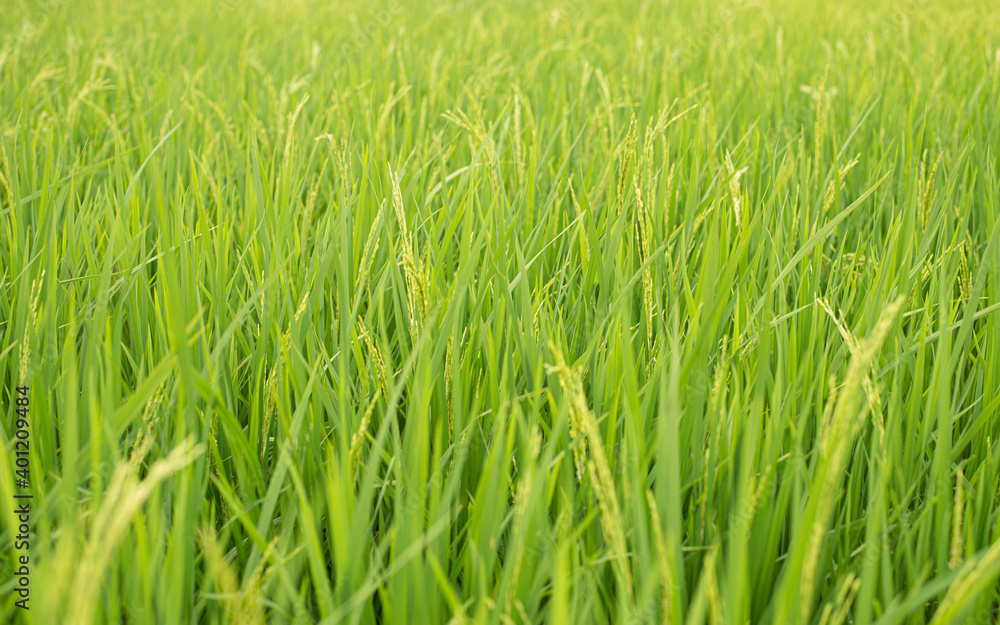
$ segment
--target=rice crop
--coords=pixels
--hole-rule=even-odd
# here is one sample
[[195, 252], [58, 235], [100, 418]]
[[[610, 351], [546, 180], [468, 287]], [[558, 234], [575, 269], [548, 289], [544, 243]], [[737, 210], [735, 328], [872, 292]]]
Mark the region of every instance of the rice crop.
[[1000, 622], [1000, 17], [996, 1], [614, 0], [331, 0], [0, 0], [0, 535], [0, 624], [498, 624], [846, 625], [987, 624]]

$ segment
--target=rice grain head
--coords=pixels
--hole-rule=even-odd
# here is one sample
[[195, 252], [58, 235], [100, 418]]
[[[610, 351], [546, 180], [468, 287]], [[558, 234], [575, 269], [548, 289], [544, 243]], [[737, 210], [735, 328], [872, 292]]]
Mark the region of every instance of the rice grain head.
[[952, 530], [949, 558], [949, 569], [953, 570], [959, 566], [962, 562], [963, 541], [962, 536], [962, 529], [964, 509], [964, 468], [959, 466], [956, 476], [956, 485], [954, 495]]
[[863, 392], [863, 381], [904, 302], [904, 297], [899, 297], [884, 309], [869, 338], [859, 343], [858, 353], [852, 356], [841, 392], [837, 398], [831, 421], [820, 442], [820, 457], [816, 480], [811, 491], [818, 497], [816, 510], [803, 559], [802, 574], [798, 581], [801, 594], [800, 603], [800, 622], [808, 622], [816, 578], [818, 561], [829, 518], [839, 494], [844, 461], [865, 416], [865, 410], [858, 410], [859, 399]]
[[29, 379], [29, 369], [31, 357], [31, 338], [33, 333], [37, 328], [37, 314], [42, 283], [45, 275], [45, 270], [43, 269], [38, 279], [32, 281], [28, 317], [25, 322], [25, 328], [20, 348], [19, 369], [19, 378], [21, 385], [28, 385]]
[[402, 201], [398, 175], [392, 172], [391, 165], [389, 171], [392, 187], [392, 196], [394, 209], [400, 226], [402, 255], [401, 260], [405, 278], [411, 337], [415, 342], [418, 337], [429, 306], [428, 284], [429, 280], [421, 262], [416, 259], [413, 253], [411, 236], [406, 225], [407, 221]]
[[725, 156], [725, 162], [728, 172], [730, 178], [729, 183], [729, 189], [734, 211], [737, 228], [742, 232], [744, 223], [743, 208], [743, 195], [742, 188], [740, 184], [740, 177], [749, 169], [748, 165], [736, 170], [728, 150]]
[[962, 566], [956, 578], [949, 587], [928, 625], [942, 625], [956, 622], [956, 620], [972, 599], [982, 596], [989, 591], [990, 585], [995, 585], [1000, 568], [1000, 540], [995, 540], [980, 559], [970, 559]]
[[355, 293], [360, 293], [361, 289], [370, 287], [367, 282], [374, 255], [378, 250], [380, 242], [380, 234], [385, 204], [384, 200], [379, 208], [370, 230], [364, 246], [355, 285]]
[[93, 518], [88, 538], [73, 578], [73, 585], [67, 598], [66, 622], [70, 625], [89, 625], [92, 621], [97, 601], [100, 595], [99, 589], [105, 577], [105, 573], [119, 544], [130, 530], [134, 517], [158, 485], [189, 466], [204, 452], [204, 445], [196, 444], [192, 437], [183, 441], [163, 459], [158, 460], [151, 465], [144, 479], [139, 482], [137, 470], [141, 460], [137, 457], [132, 461], [118, 465], [104, 494], [99, 508]]
[[621, 591], [625, 593], [626, 604], [630, 614], [634, 612], [634, 601], [632, 577], [625, 537], [621, 524], [622, 517], [612, 472], [604, 450], [604, 445], [596, 419], [590, 410], [579, 378], [566, 363], [560, 351], [550, 342], [550, 347], [556, 364], [547, 368], [551, 374], [555, 372], [570, 404], [571, 424], [575, 417], [579, 429], [588, 443], [591, 457], [587, 464], [592, 478], [592, 484], [600, 507], [602, 528], [609, 543], [610, 554]]
[[349, 452], [349, 461], [353, 480], [357, 480], [357, 470], [365, 441], [368, 436], [368, 430], [370, 426], [372, 414], [382, 392], [380, 388], [376, 390], [365, 411], [359, 424], [356, 432], [352, 435], [351, 444]]
[[653, 492], [649, 489], [646, 493], [648, 506], [650, 511], [650, 519], [653, 529], [657, 560], [661, 584], [661, 625], [672, 625], [671, 596], [674, 584], [673, 574], [669, 562], [668, 549], [666, 539], [663, 533], [661, 521]]

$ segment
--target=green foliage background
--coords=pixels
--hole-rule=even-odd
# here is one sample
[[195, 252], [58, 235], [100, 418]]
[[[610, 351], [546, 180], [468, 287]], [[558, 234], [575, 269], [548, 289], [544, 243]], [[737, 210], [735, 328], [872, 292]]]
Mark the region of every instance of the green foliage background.
[[[987, 0], [813, 3], [796, 0], [631, 2], [554, 0], [409, 2], [2, 0], [0, 6], [0, 391], [4, 415], [0, 471], [0, 623], [586, 623], [837, 624], [996, 623], [1000, 597], [1000, 419], [1000, 11]], [[13, 608], [14, 388], [31, 385], [32, 610]]]

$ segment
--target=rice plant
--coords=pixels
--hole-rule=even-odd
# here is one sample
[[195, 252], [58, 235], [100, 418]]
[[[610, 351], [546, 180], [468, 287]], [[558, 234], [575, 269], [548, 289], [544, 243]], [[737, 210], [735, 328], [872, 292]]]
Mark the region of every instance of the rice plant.
[[475, 0], [354, 2], [307, 0], [0, 0], [0, 587], [0, 624], [446, 623], [876, 625], [997, 623], [1000, 613], [1000, 15], [993, 0], [856, 0], [818, 5], [800, 0]]

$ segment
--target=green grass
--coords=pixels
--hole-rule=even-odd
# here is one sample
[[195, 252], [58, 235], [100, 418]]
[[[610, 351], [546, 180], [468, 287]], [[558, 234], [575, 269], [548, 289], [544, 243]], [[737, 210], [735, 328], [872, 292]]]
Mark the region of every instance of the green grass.
[[[834, 3], [820, 8], [801, 0], [631, 2], [550, 0], [355, 3], [307, 1], [0, 0], [0, 443], [0, 623], [567, 623], [891, 625], [998, 622], [1000, 599], [1000, 13], [987, 0]], [[31, 611], [15, 609], [15, 432], [17, 386], [30, 384]]]

